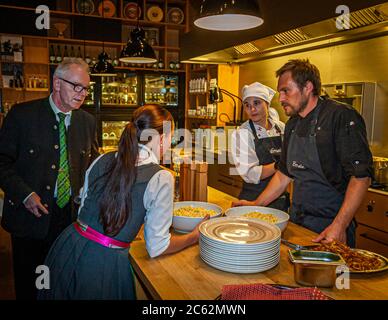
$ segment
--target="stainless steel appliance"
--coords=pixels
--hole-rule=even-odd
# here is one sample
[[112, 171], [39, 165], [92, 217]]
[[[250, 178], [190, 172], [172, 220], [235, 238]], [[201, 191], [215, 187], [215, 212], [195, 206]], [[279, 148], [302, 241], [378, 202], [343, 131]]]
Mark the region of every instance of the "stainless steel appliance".
[[367, 135], [369, 143], [373, 142], [374, 126], [375, 103], [376, 99], [376, 83], [370, 82], [357, 82], [353, 83], [324, 84], [322, 84], [322, 94], [328, 96], [333, 99], [351, 105], [361, 114], [364, 119], [366, 126]]

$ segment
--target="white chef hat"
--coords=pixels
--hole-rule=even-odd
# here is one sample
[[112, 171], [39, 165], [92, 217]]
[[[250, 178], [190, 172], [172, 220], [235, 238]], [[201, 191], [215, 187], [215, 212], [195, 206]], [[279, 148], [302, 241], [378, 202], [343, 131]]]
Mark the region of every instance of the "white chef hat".
[[270, 104], [272, 99], [276, 93], [273, 89], [258, 82], [255, 82], [249, 85], [245, 85], [242, 89], [242, 100], [244, 101], [246, 98], [251, 97], [257, 97], [267, 102]]

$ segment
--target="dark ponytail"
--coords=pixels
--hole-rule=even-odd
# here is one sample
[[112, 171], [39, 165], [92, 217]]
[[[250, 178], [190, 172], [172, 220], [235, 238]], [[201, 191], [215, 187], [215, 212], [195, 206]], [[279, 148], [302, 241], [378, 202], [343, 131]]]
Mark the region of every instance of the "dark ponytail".
[[105, 187], [100, 202], [100, 222], [102, 223], [105, 234], [111, 236], [117, 235], [124, 225], [129, 217], [132, 205], [131, 196], [132, 187], [137, 177], [137, 170], [136, 163], [138, 155], [138, 142], [136, 125], [131, 121], [125, 128], [119, 141], [117, 156], [108, 171]]
[[109, 236], [116, 236], [124, 226], [127, 220], [131, 218], [132, 201], [131, 200], [132, 189], [137, 177], [137, 167], [136, 165], [138, 157], [140, 139], [142, 131], [148, 129], [155, 129], [159, 134], [163, 134], [163, 121], [173, 121], [171, 114], [165, 109], [157, 105], [146, 105], [135, 110], [132, 121], [124, 129], [119, 141], [117, 156], [104, 175], [105, 179], [102, 196], [100, 200], [100, 223], [102, 224], [105, 234]]

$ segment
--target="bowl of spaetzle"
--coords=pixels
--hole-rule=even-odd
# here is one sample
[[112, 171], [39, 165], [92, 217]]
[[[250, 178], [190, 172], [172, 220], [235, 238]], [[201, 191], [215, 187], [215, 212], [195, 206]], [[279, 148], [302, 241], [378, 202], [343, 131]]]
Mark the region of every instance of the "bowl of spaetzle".
[[226, 210], [225, 215], [232, 217], [240, 217], [252, 219], [258, 219], [270, 223], [274, 224], [279, 227], [282, 232], [288, 224], [289, 216], [286, 212], [276, 209], [267, 207], [255, 206], [241, 206], [239, 207], [234, 207]]
[[207, 214], [212, 218], [221, 216], [222, 212], [222, 208], [217, 205], [210, 203], [206, 202], [192, 201], [183, 201], [181, 202], [175, 202], [174, 207], [172, 225], [175, 231], [182, 233], [187, 233], [192, 231], [203, 219]]

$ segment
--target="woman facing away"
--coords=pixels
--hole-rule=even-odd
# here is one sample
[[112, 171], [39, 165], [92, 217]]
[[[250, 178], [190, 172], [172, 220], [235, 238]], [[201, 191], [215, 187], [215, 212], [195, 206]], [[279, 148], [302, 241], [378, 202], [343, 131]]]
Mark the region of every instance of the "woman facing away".
[[147, 251], [151, 257], [172, 253], [196, 243], [199, 237], [198, 227], [188, 234], [180, 236], [170, 235], [169, 230], [172, 222], [173, 202], [173, 175], [158, 165], [159, 161], [157, 155], [170, 146], [172, 130], [163, 132], [165, 122], [170, 122], [170, 129], [173, 124], [173, 118], [167, 110], [157, 105], [145, 105], [134, 112], [132, 121], [125, 127], [119, 142], [118, 151], [105, 154], [95, 160], [86, 173], [77, 222], [67, 228], [57, 239], [50, 250], [45, 262], [50, 271], [50, 289], [41, 289], [38, 294], [38, 299], [135, 299], [135, 287], [131, 265], [128, 256], [128, 248], [144, 223], [144, 233]]

